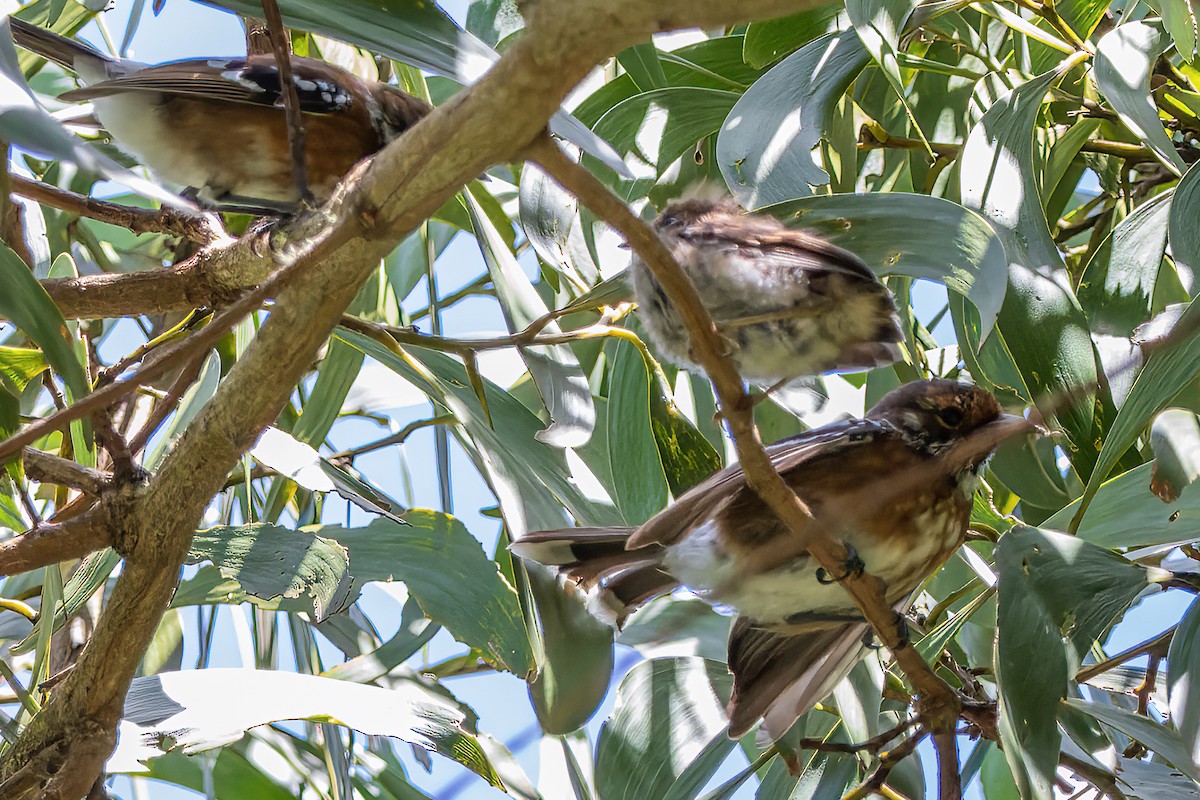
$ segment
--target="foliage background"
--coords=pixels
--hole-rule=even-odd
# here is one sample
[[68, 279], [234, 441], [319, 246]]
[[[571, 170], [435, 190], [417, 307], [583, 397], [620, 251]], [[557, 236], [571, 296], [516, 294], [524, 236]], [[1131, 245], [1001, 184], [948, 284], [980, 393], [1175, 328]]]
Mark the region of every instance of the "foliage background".
[[[1195, 330], [1189, 308], [1163, 341], [1130, 345], [1136, 327], [1190, 299], [1196, 253], [1193, 147], [1200, 101], [1192, 10], [1177, 6], [853, 3], [626, 49], [571, 98], [576, 117], [621, 151], [632, 179], [587, 156], [584, 162], [644, 215], [696, 179], [725, 181], [743, 203], [792, 215], [851, 247], [888, 278], [908, 312], [908, 364], [824, 382], [832, 402], [800, 420], [773, 403], [759, 409], [766, 441], [862, 408], [903, 380], [968, 370], [1016, 407], [1036, 401], [1060, 437], [998, 455], [973, 523], [1003, 543], [976, 542], [974, 566], [955, 559], [930, 585], [920, 604], [951, 681], [972, 666], [989, 696], [1002, 692], [1004, 755], [991, 742], [962, 740], [964, 779], [988, 797], [1049, 795], [1061, 746], [1071, 760], [1063, 778], [1133, 795], [1194, 796], [1197, 752], [1191, 640], [1198, 614], [1175, 588], [1110, 627], [1166, 566], [1185, 573], [1196, 512]], [[397, 351], [342, 328], [276, 425], [328, 457], [419, 421], [449, 413], [458, 424], [419, 429], [403, 444], [354, 459], [355, 486], [280, 435], [252, 451], [210, 507], [180, 588], [143, 664], [134, 698], [161, 690], [191, 711], [195, 744], [229, 741], [232, 710], [264, 708], [256, 722], [282, 721], [192, 758], [177, 751], [148, 762], [155, 779], [217, 797], [485, 795], [487, 778], [515, 796], [588, 797], [841, 796], [877, 766], [873, 756], [813, 755], [799, 784], [748, 739], [726, 743], [715, 695], [728, 690], [722, 660], [726, 619], [682, 596], [656, 603], [624, 633], [613, 660], [607, 634], [538, 575], [527, 576], [505, 556], [493, 497], [510, 530], [558, 525], [566, 519], [640, 521], [727, 457], [705, 381], [654, 371], [620, 333], [519, 353], [480, 354], [488, 404], [458, 359], [419, 345]], [[463, 337], [522, 328], [550, 308], [563, 308], [624, 266], [618, 243], [532, 167], [498, 166], [403, 243], [363, 289], [350, 311], [367, 320]], [[2, 355], [6, 413], [46, 416], [53, 401], [37, 380], [47, 362], [71, 401], [85, 394], [83, 337], [109, 365], [181, 317], [68, 327], [67, 346], [36, 324], [54, 317], [9, 261], [0, 277], [11, 289]], [[485, 46], [447, 34], [447, 23], [416, 4], [393, 3], [388, 25], [300, 0], [281, 5], [305, 24], [466, 82]], [[45, 210], [45, 237], [28, 220], [13, 248], [30, 256], [35, 277], [142, 270], [173, 259], [168, 241]], [[54, 674], [89, 635], [86, 622], [54, 637], [9, 612], [0, 615], [12, 675], [5, 734], [11, 741], [40, 699], [17, 692]], [[896, 721], [903, 685], [869, 658], [831, 705], [806, 719], [804, 735], [859, 742]], [[82, 572], [70, 564], [6, 578], [0, 593], [39, 609], [94, 596], [83, 617], [97, 613], [117, 559], [94, 556]], [[1108, 671], [1087, 689], [1067, 681], [1083, 661], [1099, 660], [1181, 623], [1147, 704], [1132, 696], [1146, 668]], [[248, 320], [222, 341], [143, 463], [202, 405], [256, 331]], [[45, 517], [67, 498], [15, 469], [0, 504], [8, 530], [29, 526], [22, 491]], [[457, 16], [480, 41], [504, 50], [521, 17], [509, 3], [476, 2]], [[405, 506], [454, 510], [464, 525], [421, 511], [403, 529], [343, 498], [377, 503], [370, 486]], [[888, 785], [911, 798], [936, 791], [925, 748], [893, 770]], [[451, 81], [397, 66], [398, 81], [441, 102], [457, 88]], [[66, 187], [89, 192], [94, 177], [18, 157], [17, 164]], [[327, 676], [311, 685], [213, 671], [233, 664]], [[372, 69], [357, 51], [301, 36], [302, 48]], [[54, 435], [37, 447], [89, 461], [88, 430], [77, 425], [72, 452]], [[1157, 455], [1159, 474], [1183, 493], [1169, 504], [1151, 495], [1148, 461]], [[1011, 525], [1069, 531], [1079, 497], [1095, 495], [1074, 540]], [[73, 2], [52, 6], [61, 28], [74, 29], [91, 15]], [[70, 85], [46, 70], [33, 83], [45, 97]], [[229, 36], [192, 43], [196, 54], [234, 50]], [[425, 775], [426, 759], [387, 734], [440, 749]], [[439, 323], [421, 313], [432, 291], [446, 306]], [[538, 665], [532, 714], [520, 679]], [[597, 321], [582, 310], [561, 320], [564, 331]], [[116, 794], [143, 792], [142, 779], [119, 778]], [[433, 741], [407, 713], [435, 720]], [[363, 589], [356, 607], [316, 624]], [[985, 587], [993, 570], [1000, 578], [999, 604]], [[390, 694], [359, 694], [353, 684], [384, 686]], [[604, 301], [623, 299], [621, 285], [605, 284]], [[572, 733], [607, 695], [584, 735]], [[946, 295], [910, 277], [950, 285]], [[1064, 407], [1065, 386], [1085, 397]], [[558, 426], [543, 435], [549, 407]], [[1096, 392], [1097, 364], [1109, 380]]]

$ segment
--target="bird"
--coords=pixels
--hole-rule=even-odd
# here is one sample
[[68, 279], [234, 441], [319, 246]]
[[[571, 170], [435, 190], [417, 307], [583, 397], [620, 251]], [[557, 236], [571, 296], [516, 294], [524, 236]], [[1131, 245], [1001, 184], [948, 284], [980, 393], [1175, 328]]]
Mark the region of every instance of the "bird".
[[[90, 46], [9, 16], [14, 43], [77, 74], [83, 86], [60, 95], [64, 101], [92, 101], [98, 122], [111, 134], [116, 144], [167, 182], [186, 188], [185, 195], [208, 207], [262, 213], [294, 212], [301, 198], [294, 181], [280, 74], [273, 54], [207, 58], [150, 65], [107, 55]], [[291, 56], [291, 68], [306, 128], [306, 163], [309, 188], [316, 201], [325, 200], [350, 168], [404, 133], [432, 110], [428, 103], [388, 84], [363, 79], [319, 59]]]
[[[801, 377], [863, 370], [893, 363], [901, 358], [899, 343], [904, 340], [892, 295], [858, 256], [815, 235], [790, 228], [769, 215], [743, 213], [734, 200], [703, 184], [665, 206], [651, 227], [691, 279], [719, 331], [728, 342], [729, 354], [744, 379], [775, 385]], [[696, 373], [701, 369], [691, 356], [688, 334], [678, 314], [643, 261], [635, 255], [629, 271], [640, 320], [658, 353], [671, 363]]]
[[734, 678], [728, 709], [730, 738], [740, 738], [762, 718], [762, 731], [775, 741], [843, 679], [866, 651], [869, 626], [839, 580], [862, 569], [885, 582], [887, 602], [902, 611], [912, 594], [964, 541], [981, 467], [999, 442], [1033, 428], [1022, 416], [1003, 413], [995, 397], [977, 386], [946, 379], [912, 381], [886, 394], [862, 419], [841, 420], [770, 445], [767, 454], [787, 484], [810, 508], [819, 527], [844, 543], [850, 555], [841, 575], [829, 575], [805, 549], [806, 537], [792, 534], [748, 485], [740, 466], [726, 467], [695, 486], [639, 527], [588, 527], [528, 533], [509, 546], [518, 557], [550, 566], [587, 592], [590, 610], [618, 628], [637, 607], [682, 586], [717, 607], [735, 612], [728, 644], [728, 666]]

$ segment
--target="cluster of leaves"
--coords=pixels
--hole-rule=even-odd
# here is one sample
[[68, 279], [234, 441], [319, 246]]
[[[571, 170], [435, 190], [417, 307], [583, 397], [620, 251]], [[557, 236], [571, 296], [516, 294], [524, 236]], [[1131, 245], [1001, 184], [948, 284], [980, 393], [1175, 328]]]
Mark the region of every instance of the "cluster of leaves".
[[[1196, 134], [1200, 129], [1196, 20], [1186, 0], [1123, 8], [1088, 2], [919, 3], [906, 0], [855, 0], [693, 37], [684, 45], [649, 41], [623, 52], [558, 128], [585, 149], [584, 164], [644, 215], [699, 180], [725, 185], [741, 203], [818, 232], [858, 253], [895, 291], [907, 331], [903, 364], [824, 381], [829, 394], [867, 404], [909, 379], [966, 372], [1013, 407], [1034, 406], [1058, 436], [1003, 449], [991, 463], [971, 523], [984, 536], [931, 580], [918, 601], [921, 651], [955, 687], [999, 706], [999, 741], [979, 739], [963, 766], [964, 784], [979, 777], [987, 797], [1049, 797], [1060, 773], [1112, 795], [1194, 797], [1200, 773], [1200, 687], [1190, 680], [1200, 608], [1195, 605], [1150, 649], [1150, 668], [1121, 665], [1078, 679], [1128, 607], [1180, 569], [1195, 540], [1200, 345], [1191, 297], [1200, 251]], [[595, 713], [613, 683], [613, 635], [543, 570], [512, 562], [502, 545], [530, 529], [642, 522], [727, 460], [708, 382], [660, 367], [637, 337], [636, 313], [619, 318], [629, 291], [617, 273], [624, 257], [593, 217], [536, 167], [511, 165], [468, 187], [395, 250], [349, 310], [365, 324], [340, 329], [277, 423], [212, 505], [215, 526], [196, 535], [188, 570], [133, 686], [112, 771], [141, 773], [223, 797], [289, 797], [303, 786], [324, 796], [422, 797], [388, 736], [445, 755], [517, 798], [539, 792], [507, 751], [439, 678], [486, 669], [524, 677], [542, 734], [557, 738], [577, 798], [697, 798], [735, 748], [750, 762], [704, 797], [837, 797], [879, 768], [878, 753], [795, 750], [796, 741], [863, 742], [899, 722], [908, 703], [902, 680], [872, 655], [773, 751], [724, 738], [724, 618], [695, 599], [664, 597], [633, 618], [620, 639], [646, 656], [626, 674], [595, 742], [574, 733]], [[117, 325], [66, 323], [37, 281], [89, 272], [129, 273], [174, 258], [169, 242], [24, 204], [23, 237], [0, 253], [0, 315], [14, 323], [0, 352], [0, 433], [52, 412], [55, 393], [74, 403], [92, 389], [96, 348], [117, 339]], [[320, 456], [345, 418], [380, 416], [354, 397], [373, 368], [393, 371], [433, 405], [440, 431], [430, 454], [448, 498], [447, 430], [495, 496], [504, 532], [490, 557], [461, 522], [439, 511], [399, 511], [353, 459]], [[443, 100], [522, 31], [512, 0], [472, 2], [463, 31], [428, 3], [292, 0], [279, 3], [305, 52], [332, 56], [341, 39], [443, 76], [398, 68], [408, 89]], [[93, 614], [121, 559], [107, 550], [77, 563], [6, 578], [0, 588], [1, 667], [11, 689], [0, 730], [9, 742], [40, 708], [36, 688], [69, 660], [69, 621]], [[528, 375], [505, 387], [481, 377], [472, 343], [371, 334], [450, 316], [465, 297], [496, 303], [514, 334], [555, 311], [559, 319], [540, 329], [559, 343], [519, 349]], [[181, 609], [194, 605], [210, 634], [219, 604], [255, 606], [257, 666], [279, 667], [278, 632], [288, 630], [299, 675], [183, 669]], [[249, 319], [213, 352], [140, 462], [149, 470], [215, 391], [255, 330]], [[0, 525], [17, 532], [69, 500], [64, 491], [31, 484], [15, 461], [0, 492]], [[474, 237], [485, 269], [464, 291], [438, 294], [439, 258], [455, 236]], [[358, 597], [371, 581], [398, 581], [407, 589], [399, 631], [386, 641]], [[101, 168], [76, 139], [29, 163], [42, 179], [87, 192], [91, 180], [60, 167], [61, 160]], [[34, 445], [93, 467], [100, 461], [89, 425], [79, 423]], [[40, 0], [24, 9], [31, 19], [73, 32], [90, 16], [81, 4]], [[786, 396], [755, 409], [767, 441], [805, 429]], [[920, 751], [889, 768], [887, 786], [909, 798], [926, 795]], [[359, 528], [330, 524], [323, 499], [334, 491], [381, 517]], [[443, 628], [462, 645], [456, 657], [429, 664], [422, 649]], [[179, 319], [138, 318], [151, 349], [170, 339]], [[915, 279], [939, 281], [947, 291], [935, 308], [914, 308]], [[154, 391], [121, 409], [117, 423], [133, 428], [163, 395]], [[21, 143], [33, 122], [0, 119], [6, 139]], [[345, 658], [325, 668], [316, 634]], [[33, 85], [49, 94], [63, 82], [43, 72]], [[258, 2], [231, 0], [218, 5], [256, 14]], [[197, 667], [207, 666], [212, 642], [201, 636]], [[308, 720], [307, 728], [266, 726], [281, 720]], [[184, 755], [217, 747], [215, 759]]]

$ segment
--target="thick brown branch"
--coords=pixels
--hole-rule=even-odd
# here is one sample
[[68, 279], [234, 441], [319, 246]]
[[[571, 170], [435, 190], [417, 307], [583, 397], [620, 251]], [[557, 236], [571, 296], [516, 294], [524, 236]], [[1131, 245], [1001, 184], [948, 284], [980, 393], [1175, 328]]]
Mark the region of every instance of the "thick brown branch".
[[99, 470], [83, 466], [71, 460], [62, 458], [43, 451], [27, 447], [22, 452], [22, 458], [26, 472], [30, 477], [39, 482], [68, 487], [98, 497], [102, 491], [110, 485], [111, 476]]
[[0, 542], [0, 578], [68, 560], [80, 558], [90, 553], [108, 546], [112, 543], [110, 533], [103, 523], [103, 517], [94, 509], [68, 521], [59, 523], [44, 523], [29, 531]]
[[136, 233], [160, 233], [184, 238], [202, 245], [207, 245], [229, 239], [215, 215], [195, 213], [171, 208], [145, 209], [103, 201], [13, 174], [9, 179], [13, 193], [63, 211], [125, 228]]

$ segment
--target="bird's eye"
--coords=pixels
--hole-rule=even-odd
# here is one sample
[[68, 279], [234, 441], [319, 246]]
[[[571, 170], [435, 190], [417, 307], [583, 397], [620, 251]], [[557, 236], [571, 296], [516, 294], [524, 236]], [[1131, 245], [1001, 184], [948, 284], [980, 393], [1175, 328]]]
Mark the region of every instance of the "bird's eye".
[[678, 223], [679, 219], [675, 215], [667, 214], [660, 217], [659, 224], [664, 227], [669, 227]]
[[941, 421], [946, 425], [950, 427], [957, 426], [963, 420], [963, 414], [961, 410], [955, 407], [949, 407], [941, 410], [938, 414]]

